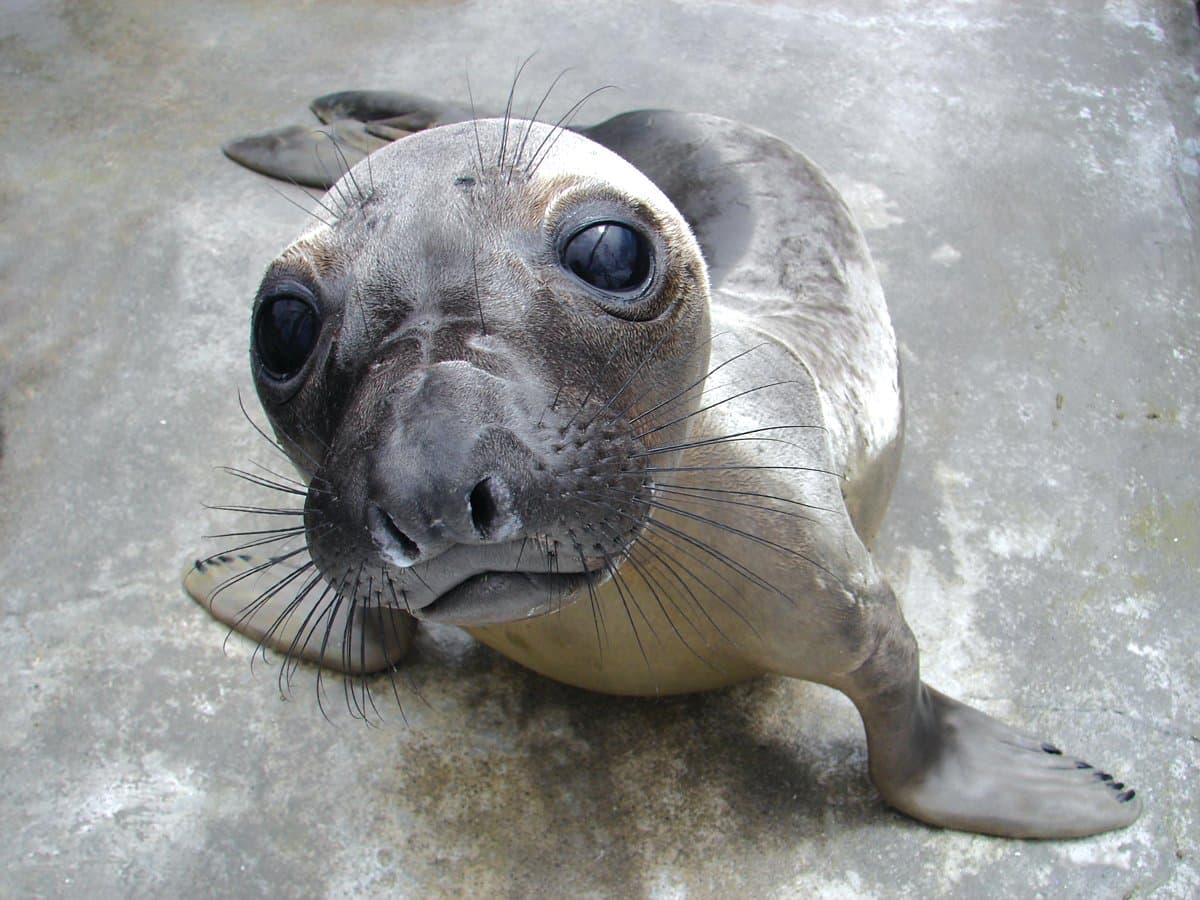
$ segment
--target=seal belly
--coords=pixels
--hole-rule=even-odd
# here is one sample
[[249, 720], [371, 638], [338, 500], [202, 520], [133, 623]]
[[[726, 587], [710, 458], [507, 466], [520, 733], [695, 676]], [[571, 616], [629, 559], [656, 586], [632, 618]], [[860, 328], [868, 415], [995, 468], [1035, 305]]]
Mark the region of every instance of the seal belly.
[[579, 688], [616, 695], [655, 696], [698, 692], [732, 685], [763, 674], [764, 670], [728, 653], [715, 631], [708, 635], [711, 645], [706, 647], [694, 633], [687, 644], [676, 635], [676, 629], [684, 628], [677, 615], [669, 616], [655, 604], [641, 604], [626, 617], [620, 596], [610, 583], [598, 590], [597, 604], [605, 610], [603, 620], [585, 597], [568, 604], [556, 613], [500, 625], [466, 629], [472, 636], [510, 659], [542, 675]]

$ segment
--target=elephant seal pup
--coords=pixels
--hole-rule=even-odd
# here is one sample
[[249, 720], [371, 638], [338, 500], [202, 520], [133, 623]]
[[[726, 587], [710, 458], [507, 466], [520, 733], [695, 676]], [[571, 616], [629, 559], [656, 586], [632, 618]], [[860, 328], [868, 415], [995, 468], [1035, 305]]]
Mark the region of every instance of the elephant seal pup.
[[1126, 826], [1139, 815], [1140, 799], [1110, 776], [922, 684], [915, 640], [865, 546], [884, 514], [900, 452], [903, 421], [895, 339], [867, 247], [841, 199], [814, 165], [782, 142], [753, 128], [704, 115], [642, 110], [575, 132], [505, 117], [426, 129], [384, 146], [333, 184], [316, 221], [270, 265], [254, 302], [251, 359], [256, 388], [280, 443], [305, 478], [301, 531], [308, 548], [268, 555], [249, 549], [196, 563], [185, 577], [187, 590], [220, 619], [287, 653], [355, 674], [386, 668], [401, 659], [418, 620], [457, 624], [512, 659], [554, 679], [597, 691], [648, 695], [701, 690], [772, 672], [843, 690], [861, 711], [872, 778], [890, 805], [934, 825], [1018, 837], [1070, 837]]

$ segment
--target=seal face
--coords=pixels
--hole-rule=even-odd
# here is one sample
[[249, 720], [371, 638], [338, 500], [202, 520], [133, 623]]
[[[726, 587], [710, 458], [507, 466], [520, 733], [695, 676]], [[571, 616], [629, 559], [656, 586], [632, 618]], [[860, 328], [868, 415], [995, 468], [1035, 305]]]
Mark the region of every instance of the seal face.
[[[311, 480], [304, 513], [312, 560], [350, 604], [389, 604], [425, 619], [475, 626], [543, 614], [609, 577], [643, 529], [653, 488], [646, 462], [686, 434], [686, 422], [657, 423], [653, 410], [701, 378], [707, 366], [708, 295], [705, 266], [682, 218], [639, 172], [581, 137], [533, 125], [521, 134], [528, 143], [556, 139], [556, 154], [524, 163], [514, 155], [483, 166], [480, 147], [499, 144], [505, 123], [485, 121], [430, 131], [391, 145], [372, 157], [369, 184], [349, 175], [335, 191], [337, 218], [311, 229], [269, 266], [252, 315], [251, 362], [258, 393], [278, 435]], [[592, 165], [568, 171], [554, 164], [561, 154], [592, 156]], [[670, 404], [672, 417], [685, 417], [697, 403], [697, 393]]]
[[[808, 160], [769, 134], [715, 117], [655, 111], [629, 113], [575, 133], [505, 118], [420, 130], [458, 109], [405, 95], [348, 92], [321, 99], [313, 107], [359, 137], [402, 136], [346, 173], [321, 201], [325, 214], [270, 265], [254, 303], [250, 355], [257, 390], [279, 441], [307, 481], [301, 488], [249, 478], [303, 498], [302, 524], [276, 536], [305, 538], [306, 547], [261, 558], [256, 542], [189, 566], [184, 586], [220, 619], [281, 651], [355, 674], [389, 668], [404, 656], [418, 619], [458, 624], [509, 657], [561, 681], [608, 692], [642, 694], [698, 690], [765, 673], [808, 679], [844, 691], [863, 716], [872, 778], [889, 804], [939, 826], [1021, 837], [1074, 837], [1128, 825], [1141, 809], [1135, 791], [1090, 765], [934, 690], [921, 682], [916, 642], [865, 545], [879, 525], [898, 463], [903, 424], [895, 337], [866, 244], [836, 191]], [[292, 129], [226, 148], [260, 170], [319, 181]]]

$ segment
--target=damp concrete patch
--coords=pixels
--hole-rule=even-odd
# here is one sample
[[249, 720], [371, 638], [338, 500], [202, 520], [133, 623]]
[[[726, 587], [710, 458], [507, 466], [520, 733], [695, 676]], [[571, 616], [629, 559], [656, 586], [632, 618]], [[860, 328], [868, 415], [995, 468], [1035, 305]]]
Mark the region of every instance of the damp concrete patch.
[[[816, 896], [1196, 896], [1200, 889], [1200, 610], [1199, 476], [1200, 314], [1197, 63], [1200, 40], [1193, 3], [1155, 0], [1090, 3], [741, 2], [485, 3], [294, 4], [8, 3], [0, 28], [3, 167], [0, 176], [0, 573], [4, 575], [0, 744], [4, 751], [2, 893], [18, 896]], [[1146, 799], [1142, 819], [1126, 831], [1074, 842], [1007, 841], [929, 829], [887, 809], [868, 782], [859, 719], [840, 694], [774, 678], [707, 695], [647, 702], [597, 696], [545, 682], [445, 627], [424, 630], [396, 685], [372, 683], [383, 720], [369, 728], [347, 714], [341, 683], [302, 667], [290, 682], [182, 594], [178, 572], [236, 523], [209, 507], [251, 499], [215, 467], [282, 464], [238, 408], [255, 409], [246, 363], [250, 301], [265, 264], [304, 226], [305, 212], [218, 152], [223, 140], [304, 120], [310, 98], [344, 88], [394, 88], [457, 101], [502, 108], [517, 64], [536, 49], [515, 105], [531, 109], [563, 68], [547, 119], [607, 82], [579, 113], [581, 122], [644, 106], [692, 109], [744, 120], [781, 136], [833, 174], [865, 227], [903, 350], [908, 440], [899, 486], [875, 551], [923, 645], [926, 677], [985, 710], [1112, 767]]]

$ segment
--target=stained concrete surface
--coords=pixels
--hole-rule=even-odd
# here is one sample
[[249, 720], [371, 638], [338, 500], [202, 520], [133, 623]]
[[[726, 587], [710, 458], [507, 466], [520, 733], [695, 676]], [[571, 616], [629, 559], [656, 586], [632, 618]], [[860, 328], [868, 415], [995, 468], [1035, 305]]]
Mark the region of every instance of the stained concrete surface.
[[[509, 2], [340, 4], [5, 2], [0, 7], [4, 230], [0, 234], [0, 569], [4, 589], [0, 692], [0, 894], [7, 896], [501, 896], [1190, 897], [1200, 893], [1198, 641], [1200, 324], [1197, 310], [1198, 32], [1192, 3], [831, 0], [807, 3]], [[248, 666], [249, 649], [180, 594], [178, 569], [230, 520], [202, 503], [259, 500], [213, 467], [273, 458], [238, 412], [237, 393], [251, 397], [245, 362], [248, 302], [266, 260], [303, 225], [304, 214], [216, 151], [226, 137], [304, 119], [307, 99], [329, 90], [373, 85], [464, 99], [467, 70], [479, 105], [501, 105], [517, 60], [540, 48], [522, 92], [533, 98], [567, 65], [559, 109], [598, 83], [620, 85], [588, 103], [591, 118], [646, 105], [701, 110], [751, 121], [793, 142], [830, 171], [861, 219], [881, 271], [902, 347], [910, 405], [904, 474], [876, 554], [898, 590], [923, 647], [928, 681], [1099, 762], [1137, 786], [1147, 807], [1132, 829], [1074, 843], [1007, 841], [928, 829], [884, 808], [867, 781], [861, 728], [848, 702], [820, 688], [773, 679], [710, 695], [653, 702], [596, 697], [541, 680], [446, 629], [425, 633], [399, 687], [406, 723], [390, 700], [376, 728], [351, 720], [330, 683], [330, 724], [319, 714], [308, 669], [281, 703], [273, 666]]]

